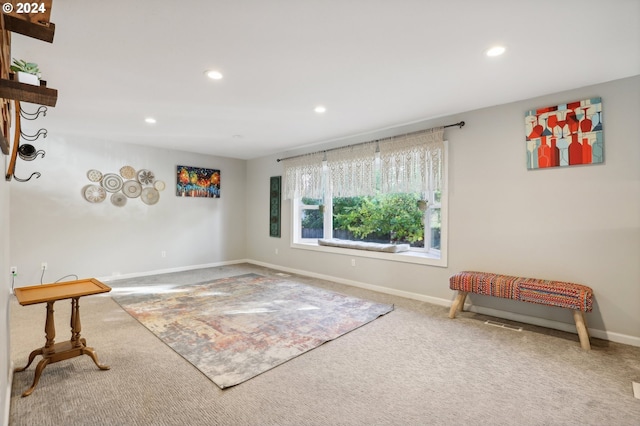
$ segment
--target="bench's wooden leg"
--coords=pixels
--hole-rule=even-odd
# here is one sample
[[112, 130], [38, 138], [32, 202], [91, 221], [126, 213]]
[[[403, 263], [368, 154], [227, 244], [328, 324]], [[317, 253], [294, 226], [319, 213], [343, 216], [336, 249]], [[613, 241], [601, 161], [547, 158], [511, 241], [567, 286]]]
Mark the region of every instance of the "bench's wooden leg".
[[463, 294], [460, 302], [458, 306], [458, 312], [460, 312], [464, 310], [464, 305], [466, 301], [466, 298], [468, 294], [468, 292], [464, 292], [464, 294]]
[[579, 310], [573, 310], [573, 317], [575, 322], [581, 345], [582, 349], [587, 350], [591, 350], [588, 330], [586, 324], [586, 320], [583, 312]]
[[458, 311], [462, 311], [465, 301], [468, 292], [458, 291], [456, 298], [452, 304], [449, 314], [449, 318], [455, 318], [455, 316]]

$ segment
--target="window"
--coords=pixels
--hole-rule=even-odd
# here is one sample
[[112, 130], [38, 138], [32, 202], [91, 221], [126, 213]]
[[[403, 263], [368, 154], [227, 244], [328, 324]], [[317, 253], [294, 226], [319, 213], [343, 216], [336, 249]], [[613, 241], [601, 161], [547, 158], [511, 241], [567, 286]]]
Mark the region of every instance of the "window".
[[[421, 150], [417, 155], [412, 145], [411, 155], [416, 158], [409, 162], [406, 151], [391, 150], [377, 142], [359, 149], [355, 155], [353, 150], [321, 156], [319, 167], [296, 167], [292, 175], [285, 164], [285, 186], [288, 179], [298, 179], [292, 191], [293, 221], [293, 247], [331, 251], [336, 249], [316, 245], [319, 238], [332, 238], [379, 243], [410, 244], [409, 252], [376, 254], [362, 250], [352, 255], [386, 258], [401, 261], [446, 266], [446, 220], [447, 214], [446, 173], [447, 143], [441, 140], [438, 148], [429, 147], [425, 156]], [[362, 155], [369, 150], [372, 155]]]
[[323, 204], [322, 199], [301, 198], [298, 202], [299, 215], [300, 231], [297, 237], [297, 242], [316, 242], [318, 238], [324, 238], [324, 207], [319, 207]]

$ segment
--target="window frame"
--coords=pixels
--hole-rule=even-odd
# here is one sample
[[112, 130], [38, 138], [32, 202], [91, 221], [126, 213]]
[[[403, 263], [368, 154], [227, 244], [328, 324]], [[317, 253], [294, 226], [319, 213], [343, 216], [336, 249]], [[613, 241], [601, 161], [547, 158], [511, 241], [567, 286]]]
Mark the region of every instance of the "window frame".
[[[292, 229], [290, 247], [294, 249], [299, 249], [331, 253], [401, 262], [421, 264], [442, 267], [448, 267], [447, 253], [448, 231], [448, 159], [449, 153], [448, 140], [443, 140], [443, 160], [444, 164], [439, 202], [435, 202], [435, 191], [430, 191], [428, 205], [425, 214], [425, 247], [420, 249], [412, 247], [409, 251], [397, 253], [387, 253], [345, 248], [322, 246], [317, 243], [318, 238], [302, 238], [302, 210], [319, 210], [319, 205], [306, 205], [301, 202], [302, 197], [296, 197], [291, 201], [292, 211]], [[325, 212], [323, 216], [324, 238], [333, 238], [333, 226], [331, 213], [333, 198], [326, 195], [324, 199]], [[435, 209], [440, 209], [440, 249], [431, 248], [432, 232], [430, 225], [430, 219]], [[427, 229], [429, 233], [427, 238]]]

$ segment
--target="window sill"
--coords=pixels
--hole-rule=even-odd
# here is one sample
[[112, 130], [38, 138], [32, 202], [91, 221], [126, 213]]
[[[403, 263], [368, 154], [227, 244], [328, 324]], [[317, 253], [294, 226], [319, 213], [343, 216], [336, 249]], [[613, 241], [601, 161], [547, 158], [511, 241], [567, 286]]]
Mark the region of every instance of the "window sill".
[[290, 248], [337, 254], [354, 257], [361, 257], [379, 259], [387, 261], [420, 264], [432, 266], [447, 267], [446, 257], [444, 258], [428, 253], [424, 252], [408, 251], [396, 253], [375, 252], [350, 248], [343, 248], [327, 246], [322, 246], [314, 242], [296, 243], [292, 243]]

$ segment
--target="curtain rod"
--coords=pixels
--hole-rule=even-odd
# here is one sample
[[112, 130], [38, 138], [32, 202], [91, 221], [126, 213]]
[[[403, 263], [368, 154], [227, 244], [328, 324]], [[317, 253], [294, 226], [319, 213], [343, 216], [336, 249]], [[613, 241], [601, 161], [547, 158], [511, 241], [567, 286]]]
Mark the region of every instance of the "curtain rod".
[[[322, 150], [310, 153], [297, 155], [283, 158], [280, 158], [275, 161], [279, 162], [285, 160], [301, 157], [306, 155], [315, 154], [323, 152], [329, 152], [335, 150], [347, 148], [361, 145], [376, 141], [376, 140], [373, 141], [363, 142], [339, 147]], [[464, 120], [460, 122], [443, 126], [441, 128], [446, 128], [458, 126], [461, 129], [465, 124]], [[420, 131], [410, 132], [401, 135], [409, 135], [423, 132], [426, 130], [421, 130]]]

